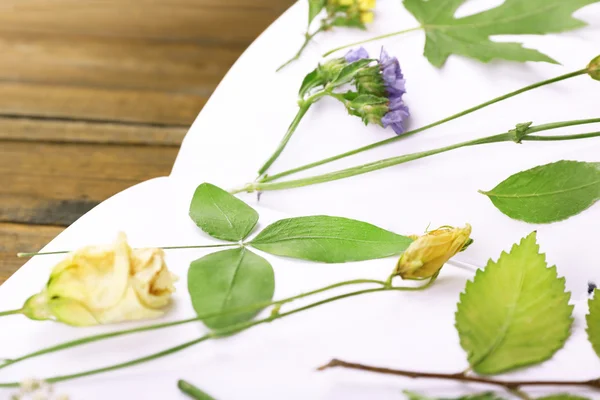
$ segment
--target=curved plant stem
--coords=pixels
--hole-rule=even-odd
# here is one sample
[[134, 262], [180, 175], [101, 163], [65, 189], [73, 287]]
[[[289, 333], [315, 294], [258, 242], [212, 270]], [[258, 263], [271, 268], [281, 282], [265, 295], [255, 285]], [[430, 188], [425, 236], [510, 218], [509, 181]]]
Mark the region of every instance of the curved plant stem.
[[420, 27], [416, 27], [386, 34], [375, 37], [365, 40], [356, 42], [335, 48], [331, 50], [322, 55], [325, 57], [331, 54], [340, 50], [355, 46], [387, 38], [408, 33], [424, 29], [421, 25]]
[[400, 136], [396, 136], [331, 157], [286, 171], [266, 177], [260, 182], [270, 182], [292, 174], [296, 173], [322, 165], [369, 150], [401, 140], [416, 134], [454, 120], [510, 98], [518, 95], [544, 86], [576, 77], [581, 75], [585, 75], [589, 70], [583, 69], [536, 83], [485, 102], [461, 112], [414, 130], [405, 133]]
[[[458, 143], [453, 145], [431, 150], [394, 157], [382, 160], [324, 174], [300, 179], [278, 182], [263, 182], [259, 181], [248, 184], [234, 193], [245, 191], [261, 191], [278, 190], [302, 187], [320, 183], [338, 180], [374, 171], [434, 155], [464, 147], [502, 142], [510, 142], [515, 140], [511, 133], [503, 133], [482, 138]], [[600, 136], [599, 132], [594, 132], [576, 135], [554, 136], [548, 136], [543, 139], [539, 136], [526, 136], [531, 132], [537, 132], [571, 126], [600, 122], [600, 118], [592, 119], [560, 122], [528, 128], [527, 133], [521, 140], [525, 141], [529, 140], [536, 141], [542, 140], [551, 141], [558, 141], [597, 137]]]
[[318, 368], [321, 371], [331, 368], [338, 367], [378, 373], [384, 374], [401, 376], [411, 378], [437, 379], [457, 381], [471, 383], [478, 383], [502, 387], [510, 391], [518, 390], [522, 387], [529, 386], [577, 386], [598, 389], [600, 389], [600, 379], [587, 380], [581, 381], [505, 381], [482, 377], [468, 375], [464, 373], [447, 374], [441, 373], [433, 373], [384, 368], [355, 363], [348, 362], [336, 359], [332, 359], [329, 363]]
[[329, 92], [325, 90], [316, 93], [304, 100], [300, 101], [298, 112], [289, 127], [286, 133], [273, 154], [271, 156], [259, 170], [259, 176], [264, 174], [276, 160], [282, 152], [291, 138], [297, 127], [304, 116], [313, 103], [328, 93]]
[[308, 292], [297, 295], [280, 300], [265, 302], [244, 307], [229, 310], [224, 312], [212, 313], [192, 318], [157, 324], [149, 325], [137, 328], [130, 329], [94, 335], [66, 342], [39, 350], [19, 357], [4, 361], [0, 366], [1, 369], [28, 359], [55, 352], [110, 338], [147, 331], [172, 327], [206, 319], [218, 316], [231, 315], [259, 310], [274, 305], [283, 305], [302, 298], [345, 286], [359, 284], [376, 284], [381, 286], [385, 286], [385, 282], [379, 280], [365, 279], [355, 279], [334, 284]]
[[[432, 284], [435, 279], [431, 279], [427, 284], [419, 287], [385, 287], [361, 290], [332, 297], [322, 300], [282, 313], [277, 313], [263, 319], [236, 324], [230, 327], [214, 331], [195, 339], [150, 355], [128, 361], [110, 366], [71, 374], [52, 377], [43, 379], [49, 383], [54, 383], [82, 377], [94, 375], [136, 365], [178, 352], [201, 342], [212, 339], [231, 335], [261, 324], [269, 323], [282, 318], [329, 303], [339, 300], [364, 294], [388, 291], [413, 291], [424, 290]], [[17, 387], [21, 384], [18, 382], [10, 382], [6, 383], [0, 383], [0, 387]]]
[[316, 31], [311, 34], [307, 31], [305, 35], [305, 40], [303, 44], [296, 54], [296, 55], [286, 62], [279, 67], [277, 68], [276, 72], [278, 72], [293, 62], [299, 59], [302, 53], [307, 46], [310, 42], [316, 35], [324, 30], [324, 26], [322, 24]]
[[23, 310], [21, 309], [17, 309], [15, 310], [11, 310], [0, 312], [0, 317], [5, 316], [19, 314], [21, 314]]
[[[174, 246], [158, 247], [163, 250], [184, 249], [192, 249], [213, 248], [228, 247], [239, 246], [239, 243], [230, 243], [226, 244], [202, 245], [178, 246]], [[73, 251], [57, 251], [53, 252], [49, 252], [29, 253], [18, 253], [17, 256], [21, 258], [39, 256], [44, 255], [67, 254]]]

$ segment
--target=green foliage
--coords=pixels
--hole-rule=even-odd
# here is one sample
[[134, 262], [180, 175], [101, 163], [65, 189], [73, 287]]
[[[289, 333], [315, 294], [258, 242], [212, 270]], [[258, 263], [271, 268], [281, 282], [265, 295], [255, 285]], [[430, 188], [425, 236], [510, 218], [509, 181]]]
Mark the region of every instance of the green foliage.
[[257, 212], [245, 203], [227, 192], [209, 183], [204, 183], [199, 185], [194, 194], [191, 203], [189, 213], [192, 220], [204, 231], [211, 236], [220, 239], [230, 241], [238, 241], [244, 239], [252, 230], [256, 224], [259, 217]]
[[182, 380], [178, 380], [178, 387], [180, 390], [191, 398], [198, 400], [216, 400], [209, 395], [205, 392], [186, 381]]
[[588, 315], [586, 317], [588, 338], [596, 354], [600, 357], [600, 291], [596, 289], [594, 292], [594, 297], [588, 301], [589, 311]]
[[405, 7], [421, 24], [426, 33], [426, 41], [424, 54], [433, 66], [442, 67], [449, 56], [455, 54], [473, 58], [483, 62], [488, 62], [495, 59], [501, 59], [521, 62], [530, 61], [540, 61], [556, 63], [553, 59], [536, 50], [524, 48], [520, 43], [510, 42], [497, 42], [490, 40], [491, 35], [542, 34], [567, 31], [582, 27], [585, 23], [572, 17], [575, 11], [586, 5], [598, 2], [599, 0], [507, 0], [495, 8], [461, 18], [454, 17], [457, 10], [467, 0], [404, 0]]
[[557, 395], [552, 395], [543, 397], [541, 398], [537, 398], [537, 400], [590, 400], [589, 398], [575, 395], [565, 394], [555, 394]]
[[555, 267], [548, 268], [544, 255], [539, 253], [535, 232], [513, 246], [509, 254], [503, 252], [497, 262], [489, 261], [485, 269], [478, 271], [473, 281], [467, 282], [465, 291], [461, 294], [456, 315], [456, 327], [458, 331], [461, 345], [468, 354], [468, 360], [474, 372], [485, 375], [502, 373], [526, 366], [535, 365], [550, 358], [563, 346], [570, 334], [573, 307], [569, 304], [570, 294], [565, 291], [565, 278], [558, 278]]
[[309, 4], [309, 8], [308, 25], [312, 24], [311, 23], [321, 11], [322, 11], [326, 4], [326, 0], [308, 0]]
[[[268, 261], [245, 248], [238, 248], [210, 254], [192, 262], [188, 271], [188, 289], [194, 309], [199, 316], [223, 312], [230, 310], [242, 308], [251, 305], [269, 302], [273, 298], [275, 283], [274, 272]], [[252, 311], [244, 313], [232, 314], [204, 319], [205, 326], [215, 329], [222, 328], [252, 319], [259, 311]]]
[[585, 210], [595, 203], [600, 197], [600, 163], [591, 163], [572, 161], [559, 161], [553, 163], [540, 166], [514, 174], [490, 191], [482, 193], [488, 196], [494, 205], [502, 212], [511, 218], [531, 223], [548, 223], [563, 220], [575, 215]]
[[304, 98], [311, 90], [324, 84], [324, 82], [317, 69], [315, 69], [306, 75], [302, 83], [301, 87], [299, 91], [299, 97]]
[[373, 60], [369, 59], [361, 59], [354, 62], [350, 63], [342, 68], [336, 78], [330, 83], [335, 86], [339, 86], [351, 82], [354, 78], [363, 68], [368, 66]]
[[268, 226], [251, 241], [249, 245], [268, 253], [295, 258], [328, 263], [339, 263], [368, 260], [386, 257], [402, 253], [413, 240], [364, 222], [340, 217], [322, 216], [310, 216], [285, 219], [276, 222]]

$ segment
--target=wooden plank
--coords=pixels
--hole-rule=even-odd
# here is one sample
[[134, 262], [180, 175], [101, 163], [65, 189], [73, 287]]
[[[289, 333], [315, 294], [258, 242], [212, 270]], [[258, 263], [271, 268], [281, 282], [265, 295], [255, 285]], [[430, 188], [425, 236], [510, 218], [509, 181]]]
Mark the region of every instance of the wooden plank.
[[65, 227], [45, 226], [32, 226], [20, 224], [0, 223], [0, 284], [10, 277], [14, 272], [24, 264], [28, 260], [15, 256], [19, 252], [35, 252], [44, 246], [60, 233]]
[[183, 127], [131, 125], [111, 123], [43, 120], [27, 118], [0, 118], [0, 144], [3, 140], [65, 143], [131, 144], [144, 145], [176, 146], [180, 145], [188, 129]]
[[206, 101], [207, 96], [191, 94], [161, 92], [146, 90], [109, 89], [88, 87], [80, 87], [57, 85], [44, 85], [14, 82], [0, 82], [0, 116], [40, 116], [48, 118], [60, 118], [114, 122], [121, 121], [151, 123], [169, 125], [189, 126], [194, 120]]
[[153, 38], [163, 40], [207, 41], [249, 43], [254, 39], [291, 4], [292, 0], [274, 1], [263, 0], [256, 6], [242, 0], [160, 1], [137, 1], [121, 0], [117, 1], [69, 0], [3, 0], [0, 9], [0, 31], [11, 32], [64, 33], [68, 34], [124, 37]]
[[154, 146], [121, 146], [90, 144], [60, 144], [4, 141], [0, 143], [0, 202], [0, 222], [24, 223], [54, 225], [68, 225], [101, 201], [139, 182], [155, 177], [168, 175], [178, 151], [178, 147]]
[[96, 37], [71, 37], [63, 35], [15, 34], [0, 34], [0, 52], [2, 60], [0, 64], [0, 80], [53, 84], [75, 86], [92, 86], [106, 88], [131, 89], [146, 89], [193, 94], [205, 96], [211, 93], [244, 49], [243, 46], [222, 46], [207, 44], [147, 41], [142, 39], [102, 38]]

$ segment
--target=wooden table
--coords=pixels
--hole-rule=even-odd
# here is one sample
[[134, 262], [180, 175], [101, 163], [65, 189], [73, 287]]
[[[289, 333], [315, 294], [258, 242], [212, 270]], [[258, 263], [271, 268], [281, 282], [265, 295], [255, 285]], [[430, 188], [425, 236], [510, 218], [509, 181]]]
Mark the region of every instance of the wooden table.
[[169, 174], [182, 138], [211, 93], [232, 64], [252, 41], [294, 1], [286, 0], [3, 0], [0, 5], [0, 283], [5, 280], [26, 261], [15, 256], [17, 252], [36, 251], [83, 214], [108, 197], [141, 181]]

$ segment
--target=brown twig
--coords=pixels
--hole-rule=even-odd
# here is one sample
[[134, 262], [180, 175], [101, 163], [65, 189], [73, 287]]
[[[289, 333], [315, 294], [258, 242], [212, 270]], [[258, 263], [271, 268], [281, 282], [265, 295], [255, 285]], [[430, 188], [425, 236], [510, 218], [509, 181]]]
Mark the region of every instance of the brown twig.
[[352, 363], [336, 359], [332, 359], [329, 363], [318, 368], [319, 371], [335, 367], [339, 367], [385, 374], [401, 376], [415, 379], [418, 378], [451, 380], [465, 382], [478, 383], [499, 386], [511, 391], [517, 390], [525, 386], [576, 386], [600, 389], [600, 378], [583, 381], [511, 381], [511, 382], [482, 377], [468, 375], [464, 373], [447, 374], [441, 373], [433, 373], [413, 371], [401, 370], [371, 366], [356, 363]]

